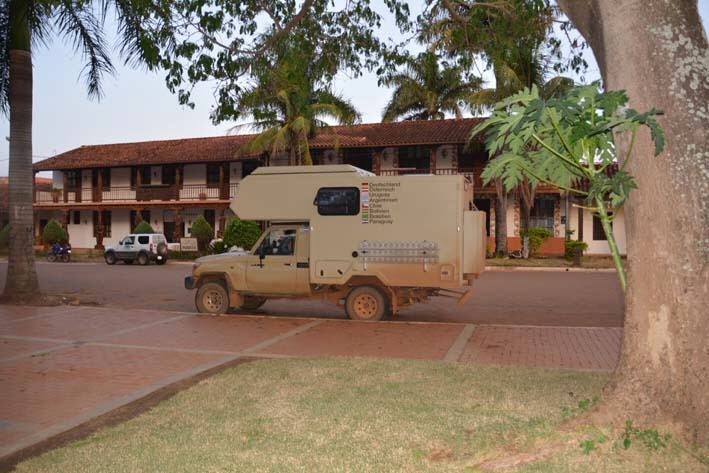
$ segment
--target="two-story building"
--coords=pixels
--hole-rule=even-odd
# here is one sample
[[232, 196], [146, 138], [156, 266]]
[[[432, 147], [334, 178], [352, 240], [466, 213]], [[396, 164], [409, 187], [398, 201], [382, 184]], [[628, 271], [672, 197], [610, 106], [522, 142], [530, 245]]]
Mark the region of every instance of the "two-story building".
[[[242, 154], [237, 151], [255, 135], [228, 136], [85, 146], [71, 150], [34, 164], [35, 172], [53, 171], [52, 189], [35, 189], [35, 226], [38, 237], [47, 220], [55, 218], [66, 227], [73, 247], [88, 248], [115, 243], [131, 231], [141, 219], [148, 221], [155, 230], [164, 233], [170, 242], [179, 242], [179, 238], [190, 235], [191, 224], [197, 215], [203, 215], [220, 235], [231, 212], [228, 207], [231, 199], [238, 198], [239, 181], [260, 166], [284, 165], [288, 163], [287, 154]], [[333, 127], [318, 134], [310, 143], [314, 164], [350, 164], [380, 175], [392, 175], [412, 173], [448, 174], [464, 174], [474, 183], [476, 196], [475, 205], [488, 213], [488, 234], [494, 237], [494, 187], [482, 185], [480, 175], [489, 158], [481, 142], [468, 145], [471, 130], [482, 119], [471, 118], [431, 121], [413, 121]], [[554, 236], [542, 249], [547, 254], [562, 254], [568, 206], [557, 189], [540, 185], [532, 214], [532, 225], [548, 228]], [[593, 217], [569, 209], [569, 224], [590, 246], [589, 253], [608, 254], [607, 245], [598, 232]], [[508, 201], [507, 219], [510, 247], [519, 246], [519, 201], [513, 195]], [[622, 252], [625, 247], [624, 230], [619, 237]], [[288, 199], [288, 189], [283, 189], [283, 198]], [[622, 219], [616, 219], [616, 225], [622, 225]]]

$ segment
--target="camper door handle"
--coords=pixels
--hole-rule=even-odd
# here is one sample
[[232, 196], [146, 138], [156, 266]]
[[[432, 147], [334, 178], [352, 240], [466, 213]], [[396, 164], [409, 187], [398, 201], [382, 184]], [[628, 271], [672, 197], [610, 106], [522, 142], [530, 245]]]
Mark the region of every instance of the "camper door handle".
[[289, 267], [293, 265], [290, 263], [284, 263], [284, 266], [289, 266]]

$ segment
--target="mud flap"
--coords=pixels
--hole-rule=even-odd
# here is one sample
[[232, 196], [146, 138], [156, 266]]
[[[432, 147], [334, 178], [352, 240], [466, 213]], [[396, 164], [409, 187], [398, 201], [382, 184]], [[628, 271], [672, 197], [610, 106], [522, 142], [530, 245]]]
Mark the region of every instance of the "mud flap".
[[463, 305], [468, 302], [468, 301], [473, 295], [473, 291], [472, 287], [466, 291], [459, 299], [457, 303], [457, 305]]
[[457, 305], [462, 305], [468, 302], [468, 300], [473, 296], [473, 292], [472, 287], [466, 291], [462, 292], [448, 289], [439, 289], [439, 296], [452, 298], [457, 299]]

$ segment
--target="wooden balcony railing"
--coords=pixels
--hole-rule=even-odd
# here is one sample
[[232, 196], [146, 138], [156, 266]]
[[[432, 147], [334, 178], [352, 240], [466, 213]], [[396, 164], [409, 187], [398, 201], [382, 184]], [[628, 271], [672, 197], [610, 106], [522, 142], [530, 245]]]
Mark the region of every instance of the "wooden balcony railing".
[[398, 168], [394, 169], [384, 169], [379, 172], [379, 175], [384, 176], [395, 176], [411, 174], [424, 174], [447, 175], [463, 175], [472, 182], [474, 177], [477, 176], [478, 180], [481, 170], [462, 168], [436, 168], [434, 173], [430, 169], [420, 168]]
[[130, 202], [137, 201], [146, 202], [218, 200], [230, 200], [236, 196], [238, 189], [238, 183], [231, 183], [220, 187], [210, 187], [205, 184], [165, 185], [138, 186], [134, 187], [125, 186], [105, 187], [100, 191], [96, 188], [71, 189], [63, 190], [35, 190], [35, 203], [45, 204], [112, 202]]

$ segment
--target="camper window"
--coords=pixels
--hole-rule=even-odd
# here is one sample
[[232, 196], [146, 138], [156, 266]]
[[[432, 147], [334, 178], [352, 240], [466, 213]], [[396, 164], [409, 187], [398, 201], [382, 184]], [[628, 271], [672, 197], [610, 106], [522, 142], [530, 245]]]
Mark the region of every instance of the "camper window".
[[337, 215], [356, 215], [359, 213], [360, 205], [359, 189], [355, 187], [330, 187], [328, 188], [320, 188], [315, 198], [314, 205], [318, 206], [318, 214], [330, 216]]

